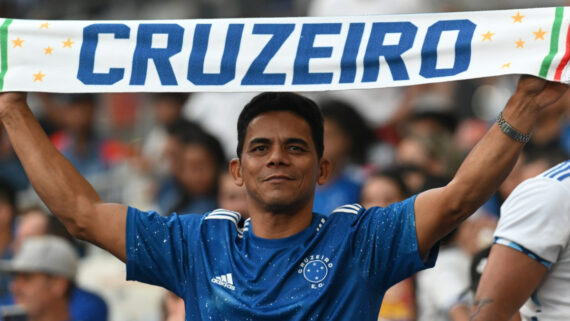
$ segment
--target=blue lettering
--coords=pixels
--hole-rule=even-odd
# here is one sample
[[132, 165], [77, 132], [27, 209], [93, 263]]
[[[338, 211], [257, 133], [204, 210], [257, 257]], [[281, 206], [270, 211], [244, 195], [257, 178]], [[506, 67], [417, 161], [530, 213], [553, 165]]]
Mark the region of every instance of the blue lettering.
[[[401, 56], [405, 52], [411, 48], [418, 28], [410, 22], [391, 22], [387, 23], [374, 23], [371, 32], [364, 59], [364, 70], [362, 82], [373, 82], [377, 81], [380, 67], [379, 58], [383, 55], [389, 67], [394, 80], [407, 80], [409, 78], [405, 64]], [[396, 45], [383, 45], [387, 33], [400, 33], [399, 43]]]
[[229, 82], [235, 78], [236, 62], [239, 51], [244, 24], [230, 24], [228, 28], [223, 56], [222, 57], [220, 73], [204, 73], [204, 61], [207, 50], [208, 41], [211, 27], [211, 24], [197, 24], [194, 36], [192, 50], [190, 55], [187, 79], [195, 85], [223, 85]]
[[130, 35], [130, 28], [123, 24], [91, 24], [93, 25], [86, 26], [83, 31], [83, 39], [80, 52], [79, 63], [77, 78], [86, 85], [111, 85], [121, 80], [124, 75], [124, 68], [110, 68], [108, 73], [94, 73], [95, 55], [98, 42], [98, 34], [114, 34], [115, 39], [128, 39]]
[[[138, 30], [136, 47], [133, 56], [132, 71], [130, 85], [144, 85], [146, 80], [148, 64], [148, 60], [153, 60], [162, 85], [178, 85], [169, 59], [180, 51], [182, 47], [182, 42], [184, 30], [180, 25], [174, 24], [140, 24]], [[152, 40], [154, 34], [166, 34], [168, 39], [166, 48], [152, 48]]]
[[[468, 20], [458, 20], [438, 21], [429, 27], [425, 38], [421, 53], [422, 59], [420, 75], [426, 78], [442, 77], [455, 75], [467, 70], [470, 64], [471, 52], [471, 43], [476, 25]], [[457, 30], [459, 31], [455, 47], [455, 58], [453, 68], [446, 68], [436, 69], [437, 59], [437, 48], [443, 31]]]
[[331, 56], [333, 47], [314, 47], [314, 41], [317, 34], [339, 34], [341, 29], [341, 23], [321, 23], [319, 24], [304, 24], [301, 33], [297, 53], [294, 64], [293, 84], [326, 84], [331, 83], [333, 75], [332, 73], [309, 73], [309, 61], [313, 58], [327, 58]]
[[359, 48], [362, 38], [365, 23], [351, 23], [349, 29], [341, 61], [341, 66], [340, 83], [353, 83], [355, 79], [356, 75], [356, 60], [358, 53]]
[[269, 34], [273, 35], [266, 45], [250, 66], [241, 83], [243, 85], [282, 85], [285, 83], [286, 75], [285, 73], [273, 73], [265, 74], [264, 71], [267, 65], [291, 34], [294, 30], [295, 24], [255, 24], [253, 30], [253, 34]]

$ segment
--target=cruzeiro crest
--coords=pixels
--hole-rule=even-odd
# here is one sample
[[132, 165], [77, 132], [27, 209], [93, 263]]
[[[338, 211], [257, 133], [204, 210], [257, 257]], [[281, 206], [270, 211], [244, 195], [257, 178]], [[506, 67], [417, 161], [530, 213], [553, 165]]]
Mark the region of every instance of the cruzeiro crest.
[[298, 274], [302, 274], [305, 279], [311, 284], [311, 288], [314, 289], [320, 288], [324, 286], [324, 282], [328, 275], [330, 270], [333, 266], [333, 264], [327, 256], [321, 255], [310, 255], [303, 260], [299, 265]]

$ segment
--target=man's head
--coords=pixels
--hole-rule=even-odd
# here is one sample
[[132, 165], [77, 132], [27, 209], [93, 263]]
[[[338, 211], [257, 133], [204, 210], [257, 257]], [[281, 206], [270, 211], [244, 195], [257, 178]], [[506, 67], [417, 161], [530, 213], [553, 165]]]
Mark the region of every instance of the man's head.
[[243, 110], [238, 121], [238, 159], [231, 160], [230, 169], [237, 185], [245, 185], [248, 195], [248, 206], [251, 216], [256, 209], [275, 213], [295, 215], [301, 211], [310, 213], [316, 184], [325, 183], [331, 166], [326, 158], [322, 158], [323, 146], [323, 121], [319, 109], [311, 100], [292, 93], [264, 93], [254, 98]]
[[322, 157], [324, 149], [323, 136], [323, 117], [316, 103], [305, 97], [294, 93], [286, 92], [265, 92], [254, 97], [244, 108], [240, 114], [237, 125], [238, 135], [237, 155], [240, 159], [243, 149], [244, 141], [248, 127], [250, 122], [259, 115], [265, 113], [272, 111], [288, 111], [297, 115], [306, 121], [310, 128], [313, 142], [319, 159]]
[[11, 289], [15, 302], [25, 308], [32, 320], [42, 315], [53, 314], [52, 309], [60, 309], [67, 306], [70, 294], [77, 269], [77, 254], [69, 242], [61, 238], [53, 236], [31, 237], [23, 243], [20, 250], [11, 261], [3, 262], [1, 266], [2, 270], [13, 273], [14, 276]]

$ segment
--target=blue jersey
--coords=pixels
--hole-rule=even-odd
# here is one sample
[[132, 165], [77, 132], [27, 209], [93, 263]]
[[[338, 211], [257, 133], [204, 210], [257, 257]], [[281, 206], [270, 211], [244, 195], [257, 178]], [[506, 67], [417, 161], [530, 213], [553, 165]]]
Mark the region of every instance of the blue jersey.
[[163, 217], [153, 212], [142, 212], [129, 207], [127, 219], [127, 278], [165, 287], [184, 299], [187, 320], [376, 320], [384, 292], [392, 285], [421, 269], [433, 266], [438, 248], [433, 249], [425, 262], [419, 257], [416, 234], [413, 198], [384, 208], [363, 209], [360, 205], [346, 205], [338, 208], [328, 216], [314, 214], [311, 225], [296, 235], [281, 239], [264, 239], [254, 236], [248, 220], [243, 221], [238, 213], [218, 209], [202, 216], [191, 215]]

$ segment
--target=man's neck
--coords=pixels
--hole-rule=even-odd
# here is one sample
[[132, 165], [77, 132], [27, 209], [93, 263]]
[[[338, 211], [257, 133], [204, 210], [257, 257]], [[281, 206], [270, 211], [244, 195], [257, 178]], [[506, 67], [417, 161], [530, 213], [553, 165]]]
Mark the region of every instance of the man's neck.
[[313, 217], [312, 210], [312, 204], [308, 204], [305, 208], [292, 214], [287, 214], [277, 213], [261, 210], [254, 209], [250, 210], [251, 223], [255, 236], [268, 239], [276, 239], [288, 237], [296, 234], [302, 231], [310, 225]]
[[67, 301], [61, 301], [50, 305], [48, 311], [43, 311], [36, 316], [30, 316], [29, 321], [66, 321], [70, 320], [70, 316], [68, 312], [68, 306]]

